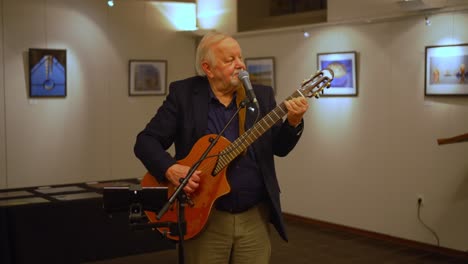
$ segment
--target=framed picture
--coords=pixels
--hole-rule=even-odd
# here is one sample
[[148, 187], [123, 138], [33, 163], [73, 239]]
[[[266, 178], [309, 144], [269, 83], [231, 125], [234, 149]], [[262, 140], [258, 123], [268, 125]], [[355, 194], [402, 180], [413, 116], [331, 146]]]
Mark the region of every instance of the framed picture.
[[256, 84], [270, 86], [272, 87], [276, 95], [275, 80], [275, 64], [274, 57], [264, 57], [260, 58], [246, 58], [245, 61], [246, 68], [249, 73], [251, 82], [252, 84]]
[[323, 96], [357, 96], [358, 94], [357, 79], [356, 74], [357, 70], [356, 65], [356, 61], [357, 53], [353, 51], [347, 52], [325, 53], [317, 53], [317, 65], [318, 71], [329, 67], [334, 73], [334, 79], [332, 80], [330, 88], [323, 90]]
[[468, 72], [467, 68], [468, 64], [468, 44], [461, 44], [457, 45], [433, 46], [427, 46], [425, 49], [425, 95], [459, 95], [468, 96]]
[[29, 97], [66, 97], [67, 92], [66, 85], [67, 76], [66, 71], [66, 50], [52, 49], [35, 49], [31, 48], [29, 51]]
[[129, 96], [150, 95], [166, 95], [167, 68], [167, 60], [129, 60]]

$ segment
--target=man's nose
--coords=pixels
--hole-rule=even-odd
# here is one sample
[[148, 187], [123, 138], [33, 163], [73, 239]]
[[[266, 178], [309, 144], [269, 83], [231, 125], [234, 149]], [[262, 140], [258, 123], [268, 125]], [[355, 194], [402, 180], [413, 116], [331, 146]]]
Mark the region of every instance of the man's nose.
[[241, 68], [245, 70], [246, 67], [242, 59], [236, 59], [236, 66], [237, 68]]

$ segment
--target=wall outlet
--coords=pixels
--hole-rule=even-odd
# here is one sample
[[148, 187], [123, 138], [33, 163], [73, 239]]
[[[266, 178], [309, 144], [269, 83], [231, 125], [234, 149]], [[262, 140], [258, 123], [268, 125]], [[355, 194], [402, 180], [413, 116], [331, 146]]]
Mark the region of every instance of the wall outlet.
[[421, 206], [423, 206], [425, 201], [424, 200], [424, 196], [422, 194], [418, 194], [417, 197], [417, 204]]

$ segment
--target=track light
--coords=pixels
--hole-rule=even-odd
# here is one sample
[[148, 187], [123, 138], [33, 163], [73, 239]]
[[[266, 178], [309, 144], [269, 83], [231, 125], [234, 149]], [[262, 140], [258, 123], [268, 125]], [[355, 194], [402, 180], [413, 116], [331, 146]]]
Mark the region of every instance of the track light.
[[425, 24], [426, 26], [430, 26], [431, 25], [431, 21], [426, 15], [425, 20]]
[[107, 0], [107, 3], [109, 7], [113, 7], [114, 5], [114, 1], [113, 0], [109, 0], [108, 2]]

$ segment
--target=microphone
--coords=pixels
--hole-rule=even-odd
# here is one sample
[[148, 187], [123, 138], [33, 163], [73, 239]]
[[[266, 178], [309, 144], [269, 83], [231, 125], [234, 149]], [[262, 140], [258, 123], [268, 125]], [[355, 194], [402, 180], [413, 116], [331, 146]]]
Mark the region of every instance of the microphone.
[[249, 74], [247, 71], [241, 70], [238, 75], [238, 77], [241, 81], [246, 91], [246, 93], [250, 101], [250, 102], [254, 103], [257, 108], [258, 109], [259, 109], [259, 105], [257, 100], [253, 89], [249, 78]]

